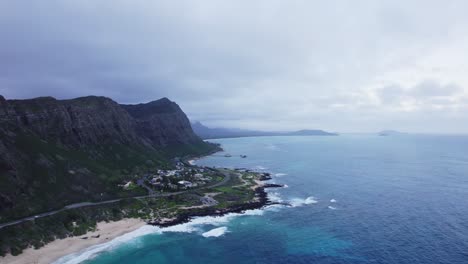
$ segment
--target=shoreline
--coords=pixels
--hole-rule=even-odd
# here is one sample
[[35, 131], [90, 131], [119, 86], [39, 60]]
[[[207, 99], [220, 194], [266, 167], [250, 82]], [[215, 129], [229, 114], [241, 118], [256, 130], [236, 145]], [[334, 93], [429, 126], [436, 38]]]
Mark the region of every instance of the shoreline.
[[[268, 198], [268, 193], [264, 190], [267, 188], [275, 188], [284, 187], [283, 185], [263, 182], [271, 179], [270, 173], [263, 173], [260, 179], [255, 181], [255, 185], [251, 186], [255, 194], [254, 198], [247, 202], [241, 204], [233, 205], [221, 209], [208, 206], [207, 207], [191, 208], [173, 218], [163, 218], [158, 221], [148, 222], [138, 218], [126, 218], [121, 220], [110, 222], [98, 222], [95, 231], [91, 231], [79, 236], [73, 236], [62, 239], [57, 239], [38, 249], [30, 248], [25, 249], [22, 253], [16, 256], [9, 254], [4, 257], [0, 257], [0, 263], [23, 264], [36, 263], [34, 264], [52, 263], [65, 256], [85, 250], [91, 247], [109, 242], [114, 239], [136, 230], [143, 226], [148, 225], [157, 226], [163, 228], [177, 225], [189, 222], [195, 217], [201, 217], [208, 216], [219, 217], [231, 213], [243, 214], [248, 210], [263, 209], [265, 206], [283, 203], [271, 202]], [[198, 157], [192, 157], [193, 160]]]
[[26, 249], [20, 254], [16, 256], [9, 254], [4, 257], [0, 257], [0, 263], [19, 264], [49, 264], [67, 255], [79, 252], [92, 246], [105, 243], [123, 235], [138, 229], [147, 224], [147, 223], [140, 219], [132, 218], [111, 222], [101, 222], [97, 223], [96, 230], [86, 233], [85, 235], [69, 237], [55, 240], [38, 249], [35, 249], [31, 247]]
[[268, 199], [268, 193], [264, 190], [267, 188], [279, 188], [285, 186], [278, 184], [265, 184], [261, 183], [261, 185], [255, 185], [255, 196], [254, 200], [247, 203], [227, 207], [222, 209], [218, 209], [210, 207], [199, 208], [199, 210], [190, 210], [187, 212], [178, 215], [177, 217], [168, 219], [166, 218], [160, 221], [148, 222], [149, 225], [157, 226], [162, 228], [186, 223], [191, 221], [195, 217], [213, 216], [215, 217], [219, 216], [223, 216], [230, 213], [235, 213], [242, 214], [249, 210], [261, 209], [269, 205], [281, 204], [282, 203], [272, 202]]

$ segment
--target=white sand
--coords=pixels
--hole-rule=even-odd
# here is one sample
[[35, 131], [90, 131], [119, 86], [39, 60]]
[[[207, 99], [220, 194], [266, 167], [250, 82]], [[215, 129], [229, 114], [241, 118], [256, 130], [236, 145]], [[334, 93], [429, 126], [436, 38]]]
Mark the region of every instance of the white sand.
[[[20, 255], [16, 256], [8, 255], [5, 257], [0, 257], [0, 263], [19, 264], [49, 264], [63, 256], [80, 251], [91, 246], [104, 243], [137, 229], [146, 224], [146, 223], [139, 219], [124, 219], [119, 221], [106, 223], [107, 222], [101, 222], [97, 224], [97, 229], [93, 232], [89, 232], [85, 235], [56, 240], [38, 249], [29, 248], [24, 250]], [[87, 239], [83, 239], [83, 237], [88, 237]], [[93, 237], [99, 235], [99, 237]]]

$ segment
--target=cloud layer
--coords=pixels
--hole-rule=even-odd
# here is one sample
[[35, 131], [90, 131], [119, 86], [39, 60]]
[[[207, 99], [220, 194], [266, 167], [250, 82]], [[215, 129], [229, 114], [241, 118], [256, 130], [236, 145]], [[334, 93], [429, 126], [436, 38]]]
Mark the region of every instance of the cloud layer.
[[284, 130], [306, 128], [321, 128], [336, 131], [372, 131], [390, 128], [418, 132], [468, 133], [468, 78], [466, 74], [468, 67], [468, 17], [464, 12], [468, 7], [467, 1], [283, 1], [113, 1], [109, 0], [55, 1], [10, 1], [0, 2], [0, 32], [2, 39], [0, 54], [0, 93], [9, 98], [26, 98], [45, 95], [66, 98], [92, 94], [108, 96], [122, 103], [145, 102], [165, 96], [177, 101], [191, 118], [215, 126]]

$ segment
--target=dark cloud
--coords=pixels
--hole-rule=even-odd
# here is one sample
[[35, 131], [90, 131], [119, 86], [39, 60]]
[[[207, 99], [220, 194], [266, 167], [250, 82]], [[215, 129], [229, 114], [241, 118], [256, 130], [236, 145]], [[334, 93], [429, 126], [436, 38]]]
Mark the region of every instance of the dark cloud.
[[[119, 0], [45, 1], [23, 1], [8, 0], [0, 2], [0, 33], [2, 40], [0, 51], [0, 93], [9, 98], [25, 98], [47, 95], [66, 98], [95, 94], [108, 96], [122, 103], [146, 102], [165, 96], [177, 101], [192, 119], [203, 121], [210, 125], [265, 129], [321, 128], [339, 131], [367, 131], [391, 127], [404, 130], [428, 127], [423, 122], [393, 122], [403, 118], [402, 111], [415, 111], [414, 115], [405, 114], [404, 118], [417, 117], [434, 110], [423, 105], [456, 105], [450, 111], [465, 112], [464, 104], [457, 98], [465, 94], [464, 88], [468, 83], [464, 77], [465, 47], [468, 42], [465, 38], [468, 19], [464, 11], [468, 6], [466, 1], [413, 1], [409, 2], [393, 1], [343, 1], [321, 2], [299, 1], [289, 2], [272, 0], [243, 2], [235, 1], [123, 1]], [[457, 117], [452, 119], [453, 126], [448, 131], [459, 130]], [[396, 83], [382, 89], [382, 83]], [[434, 97], [446, 97], [436, 102]], [[455, 66], [459, 73], [453, 74]], [[456, 56], [447, 56], [456, 51]]]

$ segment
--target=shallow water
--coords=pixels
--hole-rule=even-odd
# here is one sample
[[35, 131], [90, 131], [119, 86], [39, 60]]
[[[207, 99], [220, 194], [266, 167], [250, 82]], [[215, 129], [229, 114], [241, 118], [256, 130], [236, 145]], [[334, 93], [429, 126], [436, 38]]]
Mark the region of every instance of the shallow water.
[[[215, 140], [233, 157], [227, 158], [219, 154], [196, 161], [201, 165], [250, 168], [274, 173], [273, 182], [286, 184], [289, 188], [273, 189], [269, 190], [271, 198], [291, 203], [292, 207], [273, 206], [263, 210], [255, 210], [243, 215], [231, 214], [220, 218], [210, 217], [197, 218], [193, 222], [165, 229], [145, 227], [122, 238], [123, 242], [114, 242], [100, 246], [91, 253], [69, 256], [68, 260], [79, 260], [88, 259], [86, 263], [100, 264], [105, 263], [468, 263], [468, 154], [468, 137], [458, 136], [340, 136], [336, 137], [270, 137]], [[245, 159], [239, 158], [240, 154], [248, 155]]]

